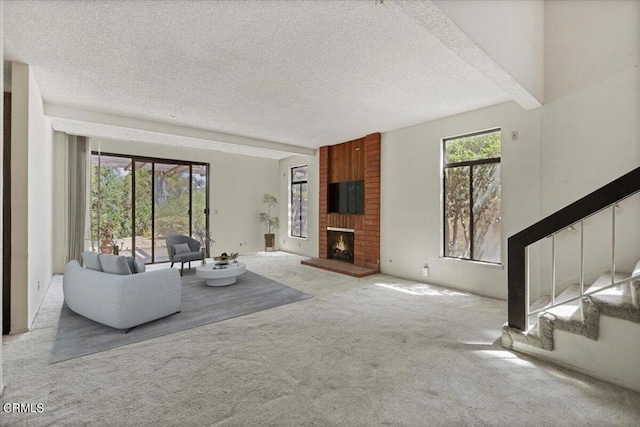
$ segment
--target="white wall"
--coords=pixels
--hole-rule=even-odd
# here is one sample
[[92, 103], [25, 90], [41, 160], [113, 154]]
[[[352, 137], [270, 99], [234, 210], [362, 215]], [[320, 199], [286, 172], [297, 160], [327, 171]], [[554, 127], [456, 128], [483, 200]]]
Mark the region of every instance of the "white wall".
[[53, 211], [53, 198], [52, 175], [53, 159], [52, 155], [53, 131], [49, 120], [44, 115], [42, 97], [37, 83], [29, 66], [29, 139], [28, 168], [29, 172], [28, 181], [28, 251], [29, 327], [33, 321], [41, 304], [52, 277], [52, 266], [51, 257], [53, 241], [52, 229]]
[[606, 316], [600, 316], [599, 336], [597, 341], [561, 330], [554, 330], [554, 351], [549, 351], [520, 343], [515, 342], [513, 346], [515, 350], [534, 355], [538, 357], [603, 380], [640, 392], [640, 372], [638, 358], [640, 351], [640, 329], [636, 323]]
[[12, 221], [11, 256], [11, 333], [27, 332], [29, 323], [28, 314], [28, 239], [28, 200], [26, 196], [28, 189], [28, 116], [29, 68], [26, 64], [12, 63], [12, 77], [11, 158], [11, 180], [12, 198], [11, 211]]
[[[545, 216], [574, 201], [640, 165], [640, 36], [640, 2], [591, 1], [587, 2], [556, 1], [545, 3], [545, 103], [542, 114], [541, 165], [541, 214]], [[637, 197], [625, 203], [617, 215], [616, 269], [627, 272], [640, 256], [640, 203]], [[585, 228], [585, 241], [589, 240], [586, 271], [594, 271], [589, 280], [600, 271], [610, 269], [611, 249], [611, 214], [606, 214], [590, 220]], [[557, 251], [559, 259], [571, 260], [567, 271], [559, 271], [561, 281], [575, 279], [579, 274], [579, 233], [568, 234]], [[544, 263], [542, 277], [551, 277], [549, 263]], [[543, 258], [550, 258], [550, 249], [543, 252]]]
[[[506, 298], [506, 270], [439, 258], [442, 237], [440, 141], [443, 137], [499, 126], [503, 129], [502, 175], [503, 191], [503, 262], [506, 262], [506, 238], [640, 165], [640, 72], [638, 68], [640, 51], [640, 2], [589, 2], [553, 1], [545, 5], [545, 67], [544, 72], [546, 105], [534, 110], [524, 111], [512, 102], [382, 134], [382, 254], [381, 267], [383, 272], [420, 281], [446, 285], [501, 298]], [[640, 254], [640, 201], [636, 198], [627, 202], [617, 217], [616, 263], [619, 270], [625, 270]], [[610, 262], [610, 218], [600, 224], [590, 220], [586, 272], [592, 272], [590, 279], [608, 266], [602, 263]], [[556, 250], [559, 282], [575, 280], [579, 275], [579, 233], [570, 232], [559, 238]], [[538, 284], [543, 288], [550, 282], [550, 242], [546, 240], [531, 248], [534, 298]], [[462, 7], [464, 2], [436, 2], [444, 9]], [[430, 278], [420, 277], [423, 263], [430, 265]], [[519, 140], [513, 143], [509, 138], [510, 130], [519, 130]]]
[[[540, 109], [526, 111], [515, 103], [510, 102], [382, 134], [381, 183], [381, 272], [395, 276], [454, 287], [493, 297], [506, 298], [506, 270], [499, 267], [442, 258], [441, 161], [442, 138], [497, 127], [502, 128], [502, 152], [501, 156], [503, 227], [502, 260], [506, 263], [506, 238], [539, 218], [539, 173]], [[422, 277], [422, 267], [426, 262], [430, 268], [430, 277]], [[518, 141], [510, 141], [511, 130], [520, 132]]]
[[543, 110], [542, 144], [542, 156], [545, 160], [541, 172], [543, 194], [541, 200], [542, 213], [547, 214], [580, 197], [640, 165], [640, 68], [640, 2], [623, 1], [619, 2], [604, 1], [574, 2], [547, 2], [545, 13], [545, 97], [548, 101]]
[[[309, 257], [318, 257], [319, 245], [318, 239], [319, 235], [318, 227], [319, 223], [319, 156], [317, 150], [315, 156], [293, 156], [280, 160], [279, 169], [280, 188], [279, 199], [279, 215], [281, 223], [280, 232], [280, 238], [278, 242], [278, 249], [285, 251], [302, 255]], [[291, 169], [294, 166], [308, 165], [308, 206], [307, 210], [308, 230], [308, 237], [304, 239], [290, 236], [290, 217], [291, 213], [290, 202], [290, 191]]]
[[34, 320], [52, 276], [51, 260], [52, 240], [52, 130], [49, 120], [44, 117], [42, 98], [31, 69], [27, 64], [12, 63], [12, 182], [12, 249], [11, 260], [12, 270], [11, 333], [23, 332], [29, 329]]
[[[91, 149], [105, 152], [210, 163], [210, 224], [211, 234], [216, 243], [212, 247], [212, 254], [227, 252], [249, 253], [264, 250], [264, 231], [258, 220], [258, 213], [263, 210], [262, 200], [264, 193], [279, 194], [278, 160], [266, 159], [247, 156], [164, 145], [90, 138]], [[66, 187], [57, 184], [55, 199], [66, 202]], [[67, 252], [64, 247], [56, 247], [53, 256], [57, 260]]]
[[446, 14], [495, 61], [537, 99], [542, 103], [544, 94], [544, 12], [545, 2], [541, 0], [518, 1], [488, 0], [479, 1], [473, 0], [433, 0], [435, 4]]
[[68, 244], [68, 224], [67, 220], [68, 210], [68, 201], [65, 195], [68, 187], [68, 176], [67, 172], [68, 164], [68, 154], [66, 144], [65, 134], [61, 132], [54, 132], [53, 141], [53, 177], [52, 182], [54, 198], [53, 213], [53, 243], [51, 260], [52, 264], [52, 269], [55, 274], [63, 274], [65, 265], [67, 260]]
[[616, 75], [635, 70], [637, 76], [640, 51], [639, 23], [640, 7], [639, 1], [620, 1], [598, 0], [575, 2], [576, 1], [546, 1], [545, 6], [545, 96], [545, 102], [549, 103], [559, 98], [577, 93], [599, 82], [617, 78]]

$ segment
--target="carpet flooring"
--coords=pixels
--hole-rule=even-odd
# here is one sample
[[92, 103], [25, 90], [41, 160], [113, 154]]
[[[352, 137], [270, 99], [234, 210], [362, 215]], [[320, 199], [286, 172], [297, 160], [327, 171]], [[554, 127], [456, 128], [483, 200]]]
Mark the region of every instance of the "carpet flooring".
[[497, 346], [507, 314], [507, 302], [381, 274], [356, 278], [302, 265], [303, 257], [277, 252], [240, 256], [250, 270], [314, 296], [310, 299], [218, 322], [59, 363], [48, 364], [63, 299], [59, 276], [51, 284], [30, 333], [3, 336], [3, 376], [6, 387], [0, 403], [43, 403], [42, 413], [0, 413], [0, 426], [277, 426], [622, 426], [637, 427], [640, 416], [640, 394]]
[[66, 304], [62, 306], [55, 340], [52, 348], [50, 364], [142, 341], [212, 323], [307, 299], [310, 295], [249, 271], [238, 277], [236, 284], [224, 287], [210, 287], [205, 284], [205, 280], [195, 275], [195, 269], [185, 272], [182, 278], [182, 293], [181, 312], [134, 328], [129, 332], [108, 327], [79, 315], [72, 311]]

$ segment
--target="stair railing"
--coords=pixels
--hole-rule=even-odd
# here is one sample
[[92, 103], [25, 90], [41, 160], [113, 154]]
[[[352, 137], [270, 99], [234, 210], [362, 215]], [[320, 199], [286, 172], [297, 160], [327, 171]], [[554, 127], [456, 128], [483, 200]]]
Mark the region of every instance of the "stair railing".
[[[508, 326], [524, 331], [528, 329], [528, 316], [560, 304], [555, 304], [556, 283], [556, 269], [555, 236], [560, 232], [570, 227], [574, 228], [579, 225], [581, 234], [580, 245], [580, 295], [567, 300], [563, 300], [561, 304], [578, 299], [584, 295], [585, 280], [584, 275], [584, 221], [590, 217], [607, 209], [611, 208], [611, 244], [612, 248], [611, 263], [611, 284], [598, 290], [605, 290], [640, 278], [640, 276], [632, 277], [616, 282], [615, 277], [615, 244], [616, 204], [640, 191], [640, 166], [626, 174], [512, 236], [508, 240], [508, 269], [507, 273], [508, 287]], [[530, 305], [528, 272], [529, 268], [528, 247], [533, 244], [547, 237], [551, 237], [552, 267], [552, 280], [551, 305], [529, 312]]]

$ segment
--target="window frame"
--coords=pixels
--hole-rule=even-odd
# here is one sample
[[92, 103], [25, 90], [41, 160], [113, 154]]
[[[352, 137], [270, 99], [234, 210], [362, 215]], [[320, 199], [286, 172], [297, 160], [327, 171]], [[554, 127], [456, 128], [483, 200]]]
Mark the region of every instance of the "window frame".
[[[501, 126], [480, 131], [444, 138], [442, 140], [442, 165], [441, 169], [442, 177], [442, 244], [441, 249], [442, 257], [446, 259], [463, 261], [475, 263], [481, 263], [498, 266], [502, 266], [502, 233], [501, 231], [500, 254], [500, 262], [495, 262], [474, 258], [474, 228], [473, 201], [473, 168], [478, 165], [501, 164], [501, 153], [499, 157], [495, 157], [448, 163], [446, 145], [448, 141], [498, 132], [500, 133], [500, 153], [502, 150], [502, 139]], [[469, 230], [470, 246], [469, 251], [470, 255], [469, 258], [459, 257], [447, 255], [447, 241], [446, 237], [448, 225], [447, 219], [446, 196], [446, 169], [469, 167]], [[500, 170], [500, 187], [502, 184], [502, 174]], [[500, 199], [502, 202], [502, 194], [500, 194]], [[502, 220], [499, 225], [502, 227]]]
[[[302, 220], [303, 216], [302, 207], [302, 184], [307, 184], [307, 194], [308, 192], [308, 178], [309, 164], [302, 164], [300, 165], [290, 167], [289, 192], [289, 206], [293, 206], [294, 195], [293, 192], [294, 186], [299, 185], [300, 187], [300, 197], [299, 201], [300, 205], [300, 214], [299, 218], [300, 224], [300, 235], [294, 235], [293, 230], [294, 218], [290, 208], [289, 210], [289, 237], [307, 240], [308, 238], [308, 227], [307, 230], [307, 235], [303, 236], [302, 230], [303, 230], [302, 224], [303, 224]], [[307, 175], [305, 181], [298, 181], [294, 182], [294, 170], [303, 167], [307, 167]], [[307, 198], [307, 204], [308, 202], [308, 196]]]
[[[155, 168], [156, 164], [166, 164], [188, 166], [189, 176], [189, 205], [188, 209], [189, 219], [189, 236], [193, 238], [193, 193], [192, 189], [193, 181], [193, 166], [202, 166], [206, 168], [205, 175], [206, 182], [205, 193], [205, 203], [204, 210], [206, 234], [209, 237], [211, 232], [210, 211], [210, 175], [211, 167], [210, 163], [185, 160], [178, 160], [156, 157], [142, 156], [111, 152], [104, 152], [99, 149], [91, 151], [88, 169], [91, 176], [93, 166], [91, 157], [96, 156], [100, 159], [101, 156], [114, 157], [128, 159], [132, 166], [131, 199], [131, 217], [132, 247], [136, 249], [136, 231], [135, 227], [136, 215], [136, 179], [137, 163], [151, 164], [151, 176], [155, 177]], [[153, 198], [155, 193], [155, 179], [151, 178], [151, 234], [152, 238], [151, 253], [151, 262], [145, 263], [146, 265], [167, 262], [166, 260], [156, 260], [156, 223], [155, 210], [156, 206]], [[92, 219], [93, 213], [90, 205], [87, 212], [89, 225], [87, 233], [91, 236]], [[211, 249], [209, 239], [207, 239], [205, 246], [207, 255]], [[91, 179], [88, 182], [89, 187], [88, 191], [91, 191]], [[97, 226], [100, 230], [100, 221]], [[136, 259], [135, 250], [132, 250]], [[89, 204], [92, 200], [89, 196]]]

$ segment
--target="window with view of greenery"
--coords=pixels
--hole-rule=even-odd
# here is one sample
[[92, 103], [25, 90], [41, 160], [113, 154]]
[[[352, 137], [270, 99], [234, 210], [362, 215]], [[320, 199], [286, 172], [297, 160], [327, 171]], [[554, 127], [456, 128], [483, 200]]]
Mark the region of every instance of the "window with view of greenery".
[[500, 167], [501, 137], [500, 128], [443, 140], [444, 230], [444, 256], [454, 258], [501, 264], [501, 180]]
[[147, 263], [168, 261], [168, 255], [165, 245], [165, 237], [174, 234], [189, 235], [201, 241], [206, 248], [209, 242], [207, 214], [208, 198], [208, 164], [137, 157], [115, 154], [103, 154], [93, 152], [91, 158], [91, 200], [89, 240], [90, 250], [133, 256]]
[[290, 232], [292, 237], [296, 237], [307, 238], [307, 203], [308, 191], [307, 176], [308, 166], [304, 165], [291, 168], [291, 215]]

